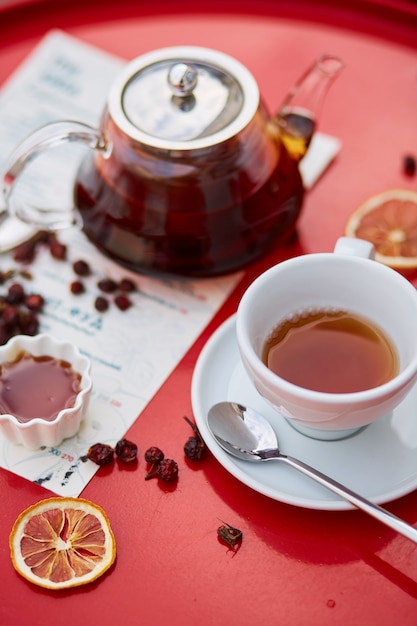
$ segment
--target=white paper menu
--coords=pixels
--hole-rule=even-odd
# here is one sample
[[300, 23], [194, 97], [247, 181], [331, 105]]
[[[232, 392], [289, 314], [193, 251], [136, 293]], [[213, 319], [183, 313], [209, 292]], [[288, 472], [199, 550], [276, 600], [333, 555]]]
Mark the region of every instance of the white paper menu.
[[[8, 443], [0, 434], [0, 466], [61, 495], [78, 496], [99, 467], [84, 458], [89, 446], [98, 442], [114, 445], [126, 432], [211, 319], [241, 277], [241, 272], [219, 278], [199, 280], [152, 278], [128, 272], [100, 254], [77, 229], [62, 232], [60, 239], [68, 244], [68, 262], [52, 260], [47, 250], [41, 251], [31, 269], [34, 279], [25, 283], [29, 291], [41, 293], [46, 299], [45, 311], [42, 315], [41, 330], [73, 342], [92, 360], [93, 395], [78, 435], [66, 440], [58, 447], [29, 451], [22, 446]], [[31, 132], [49, 121], [71, 119], [97, 125], [112, 80], [123, 64], [121, 60], [56, 30], [46, 36], [0, 91], [0, 169], [19, 142]], [[30, 173], [19, 181], [19, 193], [28, 194], [50, 207], [56, 199], [71, 198], [71, 185], [80, 159], [85, 152], [74, 149], [73, 155], [67, 147], [35, 161]], [[132, 277], [139, 289], [132, 297], [135, 305], [123, 313], [113, 306], [101, 315], [93, 306], [97, 279], [106, 276], [114, 278]], [[74, 278], [71, 262], [78, 259], [89, 261], [95, 274], [85, 281], [88, 290], [80, 296], [71, 296], [68, 285]], [[5, 228], [0, 228], [0, 250], [27, 237], [31, 229], [16, 220], [10, 220]], [[15, 267], [9, 253], [0, 254], [0, 269]]]

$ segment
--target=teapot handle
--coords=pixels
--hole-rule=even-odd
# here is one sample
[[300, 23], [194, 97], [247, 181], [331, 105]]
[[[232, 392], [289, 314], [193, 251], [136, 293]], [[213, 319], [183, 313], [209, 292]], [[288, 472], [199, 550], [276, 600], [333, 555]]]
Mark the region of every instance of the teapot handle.
[[81, 122], [71, 121], [60, 121], [50, 123], [40, 128], [24, 139], [7, 160], [2, 177], [2, 185], [3, 197], [5, 205], [0, 212], [0, 220], [8, 215], [14, 215], [22, 221], [43, 229], [49, 229], [54, 230], [68, 227], [74, 225], [77, 221], [74, 209], [47, 209], [36, 206], [30, 202], [16, 202], [13, 197], [13, 190], [17, 180], [29, 163], [35, 158], [50, 148], [63, 144], [77, 142], [103, 152], [105, 157], [109, 156], [111, 152], [111, 146], [101, 131]]

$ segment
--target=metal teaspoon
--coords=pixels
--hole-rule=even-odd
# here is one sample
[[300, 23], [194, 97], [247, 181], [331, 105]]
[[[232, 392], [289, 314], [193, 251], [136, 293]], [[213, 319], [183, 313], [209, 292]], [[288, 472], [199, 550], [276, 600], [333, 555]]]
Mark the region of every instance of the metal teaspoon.
[[209, 429], [217, 442], [226, 452], [242, 460], [256, 462], [274, 460], [284, 462], [338, 495], [412, 541], [417, 543], [417, 529], [378, 505], [373, 503], [350, 489], [301, 461], [293, 457], [281, 453], [279, 449], [276, 435], [270, 423], [261, 415], [252, 409], [233, 402], [221, 402], [216, 404], [209, 410], [207, 419]]

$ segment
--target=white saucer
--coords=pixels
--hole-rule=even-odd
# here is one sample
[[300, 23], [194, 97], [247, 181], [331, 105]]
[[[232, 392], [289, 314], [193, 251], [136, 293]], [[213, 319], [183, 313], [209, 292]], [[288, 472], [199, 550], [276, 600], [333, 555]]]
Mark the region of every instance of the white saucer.
[[207, 427], [207, 414], [210, 407], [217, 402], [228, 400], [246, 405], [258, 410], [269, 419], [277, 433], [281, 451], [297, 458], [318, 469], [376, 503], [388, 502], [411, 492], [417, 487], [417, 386], [392, 414], [367, 427], [349, 439], [334, 441], [321, 441], [308, 438], [295, 430], [261, 398], [247, 376], [241, 363], [235, 333], [235, 318], [231, 317], [213, 334], [204, 347], [197, 361], [192, 380], [192, 406], [197, 425], [209, 449], [225, 469], [243, 483], [258, 492], [278, 501], [307, 508], [326, 510], [346, 510], [354, 507], [290, 467], [274, 462], [256, 464], [242, 461], [231, 456], [218, 446]]

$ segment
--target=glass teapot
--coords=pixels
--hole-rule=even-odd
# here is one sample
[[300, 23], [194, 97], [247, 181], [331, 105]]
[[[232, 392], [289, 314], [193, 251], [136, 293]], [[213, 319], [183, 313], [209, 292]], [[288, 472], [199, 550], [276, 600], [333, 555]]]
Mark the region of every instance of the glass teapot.
[[[302, 206], [304, 191], [298, 164], [306, 152], [315, 129], [320, 105], [329, 86], [343, 66], [342, 60], [332, 55], [322, 55], [295, 85], [277, 114], [271, 117], [260, 97], [257, 83], [249, 71], [235, 59], [223, 53], [206, 48], [182, 46], [157, 50], [139, 57], [128, 64], [113, 84], [98, 129], [73, 121], [54, 122], [43, 127], [26, 139], [10, 157], [3, 178], [3, 191], [7, 212], [40, 228], [58, 229], [79, 222], [88, 238], [103, 252], [119, 263], [135, 271], [158, 271], [193, 276], [210, 276], [237, 270], [289, 237], [293, 231]], [[81, 142], [93, 148], [82, 161], [74, 182], [74, 210], [43, 211], [30, 204], [14, 203], [12, 192], [17, 179], [29, 161], [49, 147], [66, 142]]]

